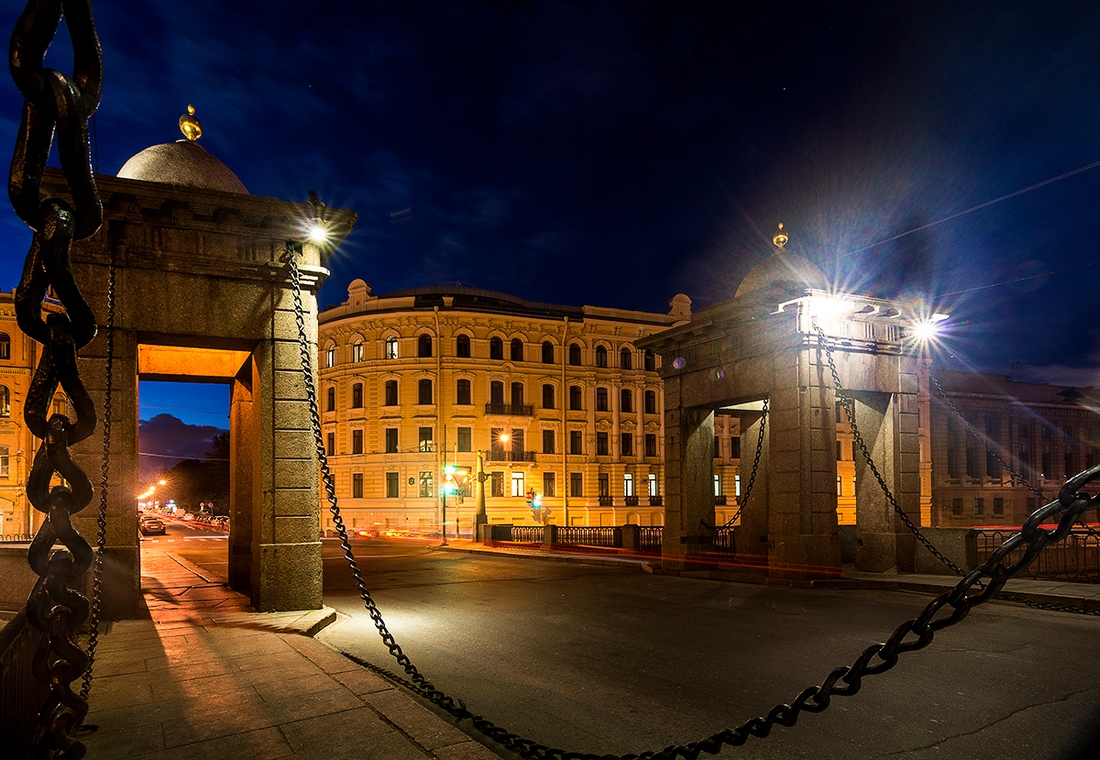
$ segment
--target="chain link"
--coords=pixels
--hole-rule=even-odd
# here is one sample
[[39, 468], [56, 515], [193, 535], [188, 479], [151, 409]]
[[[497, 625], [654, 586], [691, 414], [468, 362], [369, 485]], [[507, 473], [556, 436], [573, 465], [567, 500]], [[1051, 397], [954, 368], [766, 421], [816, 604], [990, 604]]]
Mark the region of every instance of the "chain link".
[[[724, 729], [698, 741], [635, 754], [615, 755], [568, 751], [524, 738], [469, 710], [464, 702], [435, 687], [407, 657], [386, 625], [366, 585], [352, 551], [335, 493], [334, 480], [328, 465], [320, 423], [310, 349], [305, 327], [295, 247], [288, 243], [286, 257], [292, 288], [300, 354], [313, 435], [333, 522], [362, 601], [386, 648], [403, 670], [405, 677], [386, 670], [345, 652], [350, 659], [422, 696], [460, 721], [467, 720], [485, 737], [530, 760], [696, 760], [701, 752], [717, 754], [724, 745], [741, 746], [750, 736], [767, 737], [774, 725], [794, 726], [801, 712], [819, 713], [827, 709], [833, 696], [853, 696], [860, 690], [863, 678], [883, 673], [896, 665], [901, 654], [923, 648], [932, 642], [935, 632], [962, 621], [972, 608], [992, 599], [1007, 581], [1027, 568], [1046, 544], [1064, 538], [1079, 515], [1100, 503], [1097, 497], [1081, 496], [1076, 492], [1100, 475], [1099, 465], [1066, 482], [1058, 500], [1032, 514], [1022, 529], [994, 551], [983, 565], [963, 577], [955, 587], [932, 600], [917, 617], [901, 624], [886, 642], [867, 647], [851, 665], [833, 669], [820, 685], [805, 688], [791, 703], [775, 705], [766, 715], [747, 720], [738, 727]], [[1023, 543], [1027, 546], [1020, 559], [1007, 567], [1001, 564], [1004, 558]], [[1057, 528], [1049, 531], [1040, 527], [1059, 511], [1064, 513]], [[952, 611], [944, 617], [936, 617], [947, 606]], [[980, 581], [986, 575], [992, 580], [983, 588]], [[977, 584], [979, 592], [969, 593]]]
[[765, 398], [763, 402], [759, 433], [750, 475], [744, 494], [734, 515], [721, 527], [726, 528], [731, 527], [737, 521], [745, 507], [751, 495], [762, 454], [764, 438], [769, 409], [769, 398]]
[[868, 467], [876, 479], [886, 498], [896, 514], [921, 545], [938, 560], [958, 575], [965, 576], [966, 572], [936, 548], [923, 534], [904, 510], [900, 507], [874, 462], [870, 452], [858, 428], [856, 421], [854, 399], [844, 393], [831, 348], [828, 344], [825, 333], [814, 318], [812, 325], [817, 333], [818, 345], [825, 353], [834, 384], [836, 395], [846, 412], [853, 433], [853, 437]]
[[[89, 0], [30, 0], [16, 23], [9, 50], [9, 69], [24, 102], [9, 178], [9, 197], [16, 214], [35, 232], [14, 297], [17, 323], [22, 332], [44, 346], [26, 397], [24, 420], [32, 434], [43, 441], [34, 457], [26, 486], [28, 501], [46, 516], [28, 551], [28, 562], [39, 578], [26, 603], [27, 620], [43, 634], [32, 664], [35, 677], [51, 688], [40, 710], [34, 742], [37, 757], [82, 758], [86, 747], [71, 735], [87, 714], [87, 701], [70, 687], [88, 667], [89, 657], [73, 640], [76, 632], [89, 615], [88, 599], [69, 588], [88, 571], [93, 555], [90, 545], [72, 526], [71, 515], [85, 508], [92, 498], [92, 482], [72, 459], [68, 448], [95, 433], [96, 406], [84, 387], [77, 368], [77, 352], [96, 336], [96, 321], [71, 272], [71, 242], [92, 236], [102, 224], [103, 211], [91, 169], [88, 120], [99, 104], [102, 79], [102, 58]], [[73, 77], [43, 67], [44, 58], [64, 15], [73, 49]], [[41, 199], [41, 183], [56, 134], [61, 169], [73, 200], [72, 204], [57, 198]], [[59, 385], [70, 400], [76, 418], [50, 411]], [[50, 291], [65, 309], [43, 317], [43, 300]], [[58, 540], [66, 548], [52, 551]], [[58, 474], [61, 485], [50, 485]]]

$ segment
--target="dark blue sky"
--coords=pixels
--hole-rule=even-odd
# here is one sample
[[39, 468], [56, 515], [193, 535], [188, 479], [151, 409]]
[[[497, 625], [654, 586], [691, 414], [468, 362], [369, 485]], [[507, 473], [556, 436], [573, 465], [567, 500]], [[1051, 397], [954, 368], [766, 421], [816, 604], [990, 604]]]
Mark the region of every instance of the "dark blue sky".
[[[206, 130], [200, 144], [235, 170], [252, 193], [301, 200], [314, 188], [326, 203], [356, 210], [361, 220], [334, 259], [321, 303], [339, 303], [351, 278], [363, 277], [379, 292], [456, 280], [537, 300], [664, 311], [676, 292], [688, 293], [697, 307], [731, 297], [744, 273], [769, 253], [776, 222], [785, 222], [795, 249], [854, 291], [930, 299], [954, 317], [953, 353], [958, 363], [1027, 378], [1100, 385], [1100, 337], [1091, 311], [1100, 210], [1100, 166], [880, 245], [876, 243], [1100, 161], [1100, 3], [969, 2], [757, 3], [743, 2], [490, 2], [170, 3], [102, 0], [94, 5], [107, 63], [103, 102], [95, 122], [97, 170], [114, 175], [129, 156], [152, 144], [178, 139], [175, 119], [193, 102]], [[8, 207], [0, 215], [0, 287], [14, 287], [29, 237]], [[0, 87], [0, 148], [11, 151], [21, 105], [7, 77]], [[11, 2], [0, 9], [0, 27], [9, 32], [19, 9]], [[64, 46], [58, 42], [49, 62], [67, 70]]]

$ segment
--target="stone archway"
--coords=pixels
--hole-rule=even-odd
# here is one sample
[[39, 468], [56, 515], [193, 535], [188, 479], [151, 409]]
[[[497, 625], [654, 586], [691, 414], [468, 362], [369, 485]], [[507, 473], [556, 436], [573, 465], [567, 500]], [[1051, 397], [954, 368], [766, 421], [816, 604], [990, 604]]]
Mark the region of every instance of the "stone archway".
[[[111, 444], [103, 605], [106, 618], [134, 616], [140, 602], [140, 566], [135, 495], [138, 491], [137, 422], [138, 377], [214, 377], [231, 382], [231, 586], [249, 595], [253, 606], [260, 611], [318, 608], [321, 604], [318, 478], [285, 254], [288, 245], [299, 252], [303, 307], [316, 372], [316, 294], [327, 273], [323, 261], [347, 234], [357, 218], [353, 212], [205, 188], [101, 176], [96, 177], [105, 210], [105, 224], [95, 236], [73, 247], [73, 270], [101, 325], [97, 338], [81, 353], [81, 374], [102, 415], [105, 395], [107, 288], [111, 262], [116, 271]], [[88, 473], [99, 473], [102, 440], [98, 434], [75, 449], [81, 465]], [[308, 240], [303, 225], [322, 210], [329, 240], [319, 245]], [[97, 495], [75, 522], [85, 536], [94, 537]], [[65, 182], [58, 172], [49, 171], [44, 183], [47, 194], [65, 195]]]

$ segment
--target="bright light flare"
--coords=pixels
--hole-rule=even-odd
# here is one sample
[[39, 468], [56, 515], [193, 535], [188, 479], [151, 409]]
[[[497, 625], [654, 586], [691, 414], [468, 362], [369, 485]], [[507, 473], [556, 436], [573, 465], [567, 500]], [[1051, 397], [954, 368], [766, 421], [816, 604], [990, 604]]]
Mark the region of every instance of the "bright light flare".
[[306, 231], [309, 240], [317, 245], [322, 245], [328, 242], [329, 238], [329, 234], [327, 228], [321, 223], [314, 222], [309, 224]]

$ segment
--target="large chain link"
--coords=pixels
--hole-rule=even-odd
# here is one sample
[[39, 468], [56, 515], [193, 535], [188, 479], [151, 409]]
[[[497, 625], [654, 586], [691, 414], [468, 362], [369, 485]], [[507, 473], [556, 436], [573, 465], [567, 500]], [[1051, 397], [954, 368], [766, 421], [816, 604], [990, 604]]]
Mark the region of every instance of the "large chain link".
[[[794, 726], [801, 712], [824, 712], [833, 696], [852, 696], [860, 690], [863, 678], [884, 672], [896, 666], [900, 654], [928, 646], [937, 631], [962, 621], [973, 607], [991, 600], [1009, 579], [1024, 571], [1047, 544], [1064, 538], [1079, 515], [1100, 503], [1100, 499], [1076, 493], [1100, 474], [1099, 465], [1066, 482], [1059, 499], [1034, 513], [1021, 530], [991, 554], [987, 562], [961, 579], [954, 588], [933, 599], [917, 617], [901, 624], [886, 642], [867, 647], [851, 666], [842, 666], [831, 671], [821, 684], [803, 689], [792, 702], [774, 706], [766, 715], [745, 721], [737, 728], [724, 729], [698, 741], [635, 754], [618, 755], [568, 751], [524, 738], [469, 710], [464, 702], [435, 687], [409, 659], [388, 629], [357, 565], [340, 510], [322, 436], [309, 343], [300, 293], [301, 279], [296, 261], [297, 251], [288, 243], [286, 259], [290, 275], [304, 381], [313, 435], [333, 522], [362, 601], [386, 648], [404, 671], [406, 678], [345, 652], [347, 657], [420, 695], [459, 720], [467, 720], [484, 736], [529, 760], [696, 760], [702, 752], [717, 754], [724, 745], [741, 746], [750, 736], [767, 737], [774, 725]], [[1027, 544], [1019, 560], [1008, 566], [1001, 564], [1010, 552]], [[1039, 527], [1059, 512], [1064, 513], [1057, 528], [1051, 531]], [[990, 585], [980, 588], [981, 578], [990, 577]], [[946, 606], [952, 608], [949, 615], [937, 617]], [[969, 593], [978, 584], [978, 593]]]
[[726, 528], [733, 526], [740, 516], [750, 498], [757, 474], [762, 454], [764, 438], [769, 409], [769, 398], [765, 398], [763, 402], [759, 433], [749, 479], [743, 495], [740, 500], [738, 508], [732, 517], [721, 527]]
[[846, 411], [854, 439], [863, 457], [889, 503], [896, 514], [921, 545], [938, 560], [958, 575], [965, 576], [966, 572], [936, 548], [923, 534], [904, 510], [899, 505], [873, 460], [870, 452], [858, 428], [856, 420], [854, 399], [844, 393], [834, 359], [832, 350], [828, 343], [824, 332], [815, 319], [812, 324], [817, 334], [818, 344], [825, 354], [832, 377], [837, 397]]
[[[24, 333], [44, 346], [27, 394], [23, 419], [34, 436], [43, 440], [34, 458], [27, 482], [27, 495], [32, 505], [46, 516], [28, 551], [28, 562], [39, 578], [26, 603], [28, 622], [43, 633], [33, 661], [33, 672], [51, 688], [40, 711], [35, 743], [38, 757], [83, 758], [85, 747], [70, 734], [87, 714], [87, 701], [73, 692], [70, 684], [87, 669], [88, 657], [73, 640], [89, 611], [86, 597], [68, 588], [86, 573], [92, 561], [92, 548], [71, 525], [71, 515], [83, 509], [92, 499], [92, 482], [70, 457], [69, 447], [89, 437], [96, 428], [95, 406], [79, 375], [75, 356], [96, 334], [96, 319], [71, 273], [70, 247], [73, 241], [89, 237], [100, 228], [103, 212], [91, 168], [87, 120], [99, 104], [102, 79], [102, 58], [89, 0], [30, 0], [18, 20], [11, 40], [9, 62], [13, 79], [25, 100], [9, 178], [9, 197], [17, 215], [35, 231], [15, 297], [17, 323]], [[64, 15], [74, 53], [73, 77], [43, 67], [44, 57]], [[73, 202], [52, 198], [40, 199], [42, 179], [56, 132], [60, 162]], [[70, 400], [77, 419], [49, 412], [59, 385]], [[43, 301], [50, 290], [65, 312], [52, 312], [43, 320]], [[65, 485], [50, 486], [56, 473]], [[58, 540], [66, 549], [51, 551]]]

